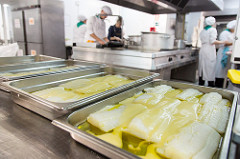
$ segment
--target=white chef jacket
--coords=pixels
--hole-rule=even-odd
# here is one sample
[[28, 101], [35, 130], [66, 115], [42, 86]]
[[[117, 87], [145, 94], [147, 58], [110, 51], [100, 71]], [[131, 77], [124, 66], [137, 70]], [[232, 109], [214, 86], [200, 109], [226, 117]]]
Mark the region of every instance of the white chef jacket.
[[87, 40], [96, 41], [95, 39], [90, 36], [90, 34], [94, 33], [97, 36], [101, 39], [105, 38], [106, 36], [106, 25], [104, 21], [105, 20], [103, 20], [98, 16], [93, 16], [89, 18], [87, 22], [87, 31], [85, 37], [85, 42], [89, 41]]
[[217, 35], [217, 30], [214, 28], [212, 27], [207, 30], [202, 30], [200, 34], [200, 38], [202, 43], [202, 46], [199, 53], [199, 69], [198, 67], [199, 72], [199, 76], [203, 78], [203, 80], [211, 81], [215, 81], [215, 74], [216, 56], [216, 50], [215, 45], [211, 44], [214, 43], [216, 41]]
[[[223, 68], [221, 62], [223, 56], [224, 44], [221, 44], [217, 53], [217, 58], [216, 69], [216, 73], [215, 71], [216, 78], [225, 78], [225, 77], [227, 74], [227, 67]], [[219, 38], [221, 42], [222, 41], [227, 41], [232, 43], [234, 40], [234, 34], [229, 31], [225, 30], [220, 34]], [[230, 51], [232, 47], [233, 46], [229, 46]]]
[[86, 24], [83, 24], [79, 27], [77, 27], [77, 25], [74, 26], [73, 31], [73, 43], [80, 43], [84, 42], [85, 35], [87, 30], [87, 28]]

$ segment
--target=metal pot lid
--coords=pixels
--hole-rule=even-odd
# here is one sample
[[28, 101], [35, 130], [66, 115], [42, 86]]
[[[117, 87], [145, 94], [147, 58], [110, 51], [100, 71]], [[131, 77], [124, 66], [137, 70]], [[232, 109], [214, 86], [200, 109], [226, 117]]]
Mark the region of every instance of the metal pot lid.
[[141, 35], [128, 35], [128, 37], [141, 37]]
[[157, 34], [170, 36], [170, 34], [163, 33], [155, 32], [142, 32], [142, 34]]

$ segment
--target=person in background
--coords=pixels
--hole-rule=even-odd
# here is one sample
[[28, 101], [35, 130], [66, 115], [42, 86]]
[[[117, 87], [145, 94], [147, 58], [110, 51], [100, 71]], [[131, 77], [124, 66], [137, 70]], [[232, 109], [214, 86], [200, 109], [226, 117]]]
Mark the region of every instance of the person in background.
[[201, 31], [200, 36], [202, 46], [199, 53], [199, 69], [198, 67], [199, 75], [199, 85], [204, 85], [206, 79], [208, 82], [208, 86], [214, 87], [215, 75], [216, 55], [216, 50], [215, 45], [218, 44], [225, 44], [225, 42], [220, 41], [216, 40], [217, 38], [217, 32], [216, 28], [213, 27], [216, 22], [215, 18], [213, 17], [207, 17], [205, 20], [205, 26], [203, 30]]
[[106, 35], [106, 25], [104, 21], [107, 17], [108, 15], [112, 15], [112, 11], [110, 7], [106, 6], [103, 6], [101, 9], [101, 13], [95, 16], [90, 17], [87, 22], [87, 31], [85, 41], [91, 43], [96, 42], [102, 45], [107, 44], [105, 43], [109, 42], [109, 41]]
[[217, 53], [217, 57], [216, 70], [215, 74], [216, 78], [215, 85], [216, 87], [223, 88], [223, 85], [224, 79], [227, 74], [228, 67], [227, 69], [228, 56], [226, 53], [231, 50], [231, 45], [233, 44], [234, 38], [234, 31], [236, 23], [236, 20], [233, 20], [227, 24], [227, 29], [220, 33], [219, 40], [223, 41], [227, 41], [227, 43], [225, 45], [221, 44]]
[[87, 30], [86, 24], [87, 20], [87, 19], [84, 15], [80, 15], [79, 14], [78, 19], [79, 22], [74, 26], [73, 31], [73, 46], [76, 46], [78, 42], [79, 43], [83, 43], [84, 42], [85, 34]]
[[122, 23], [122, 17], [119, 16], [115, 25], [109, 27], [108, 32], [108, 39], [111, 41], [121, 41], [122, 39], [122, 27], [121, 29]]

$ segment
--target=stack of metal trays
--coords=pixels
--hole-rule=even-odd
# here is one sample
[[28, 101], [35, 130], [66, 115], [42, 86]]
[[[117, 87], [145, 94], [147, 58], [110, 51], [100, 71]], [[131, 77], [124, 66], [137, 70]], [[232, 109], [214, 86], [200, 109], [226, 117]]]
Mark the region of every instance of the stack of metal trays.
[[126, 91], [106, 99], [97, 103], [93, 104], [81, 109], [77, 110], [70, 114], [66, 115], [54, 120], [52, 123], [58, 127], [61, 128], [70, 133], [73, 139], [101, 153], [110, 158], [117, 158], [126, 159], [124, 158], [132, 159], [139, 158], [139, 157], [128, 152], [124, 150], [114, 146], [88, 133], [77, 128], [77, 125], [85, 122], [90, 114], [99, 110], [103, 108], [108, 105], [113, 105], [127, 98], [131, 97], [145, 88], [158, 86], [162, 84], [172, 86], [173, 88], [180, 89], [193, 88], [198, 90], [204, 93], [213, 92], [217, 92], [227, 99], [231, 101], [232, 103], [228, 122], [224, 137], [223, 137], [218, 149], [213, 158], [215, 159], [217, 158], [224, 159], [228, 158], [228, 154], [231, 140], [232, 130], [234, 120], [237, 101], [237, 93], [231, 91], [198, 86], [194, 85], [162, 80], [156, 80], [145, 84]]
[[64, 59], [49, 56], [43, 55], [38, 55], [34, 56], [31, 55], [27, 56], [23, 56], [7, 57], [1, 57], [0, 60], [0, 66], [7, 65], [13, 65], [27, 63], [39, 62], [44, 61], [63, 60]]
[[[151, 81], [160, 74], [154, 73], [150, 73], [147, 71], [132, 69], [116, 67], [105, 67], [103, 68], [91, 68], [83, 70], [77, 70], [69, 72], [31, 78], [16, 81], [6, 82], [2, 84], [11, 91], [12, 98], [14, 102], [43, 116], [47, 118], [52, 120], [77, 108], [79, 108], [91, 103], [96, 102], [103, 99], [121, 92], [126, 90]], [[102, 92], [73, 102], [62, 103], [52, 102], [39, 97], [30, 93], [32, 92], [44, 89], [58, 86], [61, 84], [78, 79], [82, 79], [87, 78], [103, 76], [103, 75], [113, 74], [122, 75], [125, 77], [136, 81]]]
[[[4, 66], [0, 66], [0, 89], [4, 90], [8, 91], [7, 90], [2, 84], [2, 82], [10, 81], [28, 78], [32, 78], [33, 77], [46, 75], [59, 73], [71, 71], [76, 70], [91, 68], [98, 68], [104, 65], [98, 65], [98, 64], [80, 61], [66, 60], [58, 60], [56, 61], [47, 61], [31, 63], [26, 64], [10, 65]], [[11, 73], [15, 74], [25, 72], [31, 72], [33, 71], [33, 74], [24, 75], [16, 76], [7, 76], [6, 72], [7, 73]], [[60, 69], [63, 67], [70, 67], [65, 69]], [[43, 72], [46, 70], [50, 70], [50, 71]], [[39, 71], [44, 71], [42, 72], [37, 72]], [[36, 72], [35, 74], [34, 72], [35, 70]], [[51, 70], [49, 69], [52, 69], [52, 72]]]

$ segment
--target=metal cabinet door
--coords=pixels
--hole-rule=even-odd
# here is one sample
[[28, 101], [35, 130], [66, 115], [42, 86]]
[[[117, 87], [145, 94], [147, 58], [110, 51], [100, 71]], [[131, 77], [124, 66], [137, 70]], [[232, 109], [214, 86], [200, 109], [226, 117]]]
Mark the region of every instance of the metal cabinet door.
[[25, 21], [26, 31], [27, 42], [36, 43], [42, 43], [42, 34], [41, 19], [40, 8], [36, 8], [32, 9], [26, 10], [24, 12], [25, 17]]
[[27, 45], [28, 49], [27, 47], [28, 53], [30, 55], [36, 55], [43, 54], [43, 45], [38, 43], [27, 43]]
[[22, 52], [23, 55], [27, 55], [26, 50], [26, 43], [24, 42], [17, 42], [17, 43], [19, 47], [19, 51]]
[[25, 40], [24, 33], [23, 18], [23, 12], [21, 11], [13, 11], [12, 14], [13, 23], [13, 27], [14, 39], [15, 41], [19, 41], [24, 42]]

